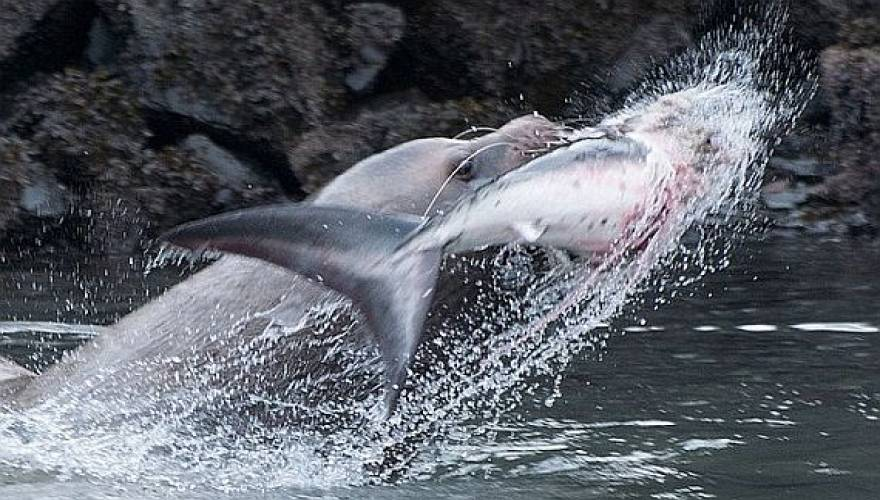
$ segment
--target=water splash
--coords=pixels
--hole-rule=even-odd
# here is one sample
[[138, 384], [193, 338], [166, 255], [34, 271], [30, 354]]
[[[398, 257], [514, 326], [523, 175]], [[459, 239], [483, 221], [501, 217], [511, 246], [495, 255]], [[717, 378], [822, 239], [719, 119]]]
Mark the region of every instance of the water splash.
[[[671, 297], [704, 275], [724, 265], [731, 246], [728, 230], [748, 227], [747, 212], [774, 144], [793, 124], [816, 88], [812, 64], [786, 38], [784, 10], [762, 5], [739, 13], [734, 24], [709, 31], [694, 48], [653, 71], [634, 91], [623, 108], [603, 121], [603, 126], [627, 128], [627, 124], [650, 121], [688, 147], [669, 152], [689, 165], [703, 180], [695, 195], [680, 195], [676, 171], [658, 180], [657, 197], [610, 254], [595, 262], [577, 264], [563, 255], [513, 247], [498, 254], [447, 258], [445, 274], [459, 286], [468, 285], [457, 304], [432, 321], [429, 338], [417, 356], [397, 414], [390, 422], [381, 419], [379, 356], [374, 347], [364, 342], [356, 314], [332, 301], [313, 310], [295, 327], [274, 323], [271, 309], [257, 313], [211, 339], [217, 345], [235, 345], [219, 360], [209, 348], [185, 358], [155, 359], [123, 368], [104, 366], [84, 392], [60, 394], [31, 410], [0, 412], [0, 466], [18, 471], [35, 470], [64, 479], [75, 477], [184, 489], [241, 490], [286, 487], [308, 488], [358, 484], [373, 480], [408, 480], [433, 474], [439, 458], [466, 444], [492, 442], [493, 426], [514, 408], [533, 399], [552, 405], [568, 364], [583, 351], [602, 347], [609, 333], [601, 327], [647, 287]], [[697, 142], [709, 134], [712, 146], [704, 150]], [[658, 220], [662, 207], [675, 207]]]
[[[485, 432], [485, 422], [497, 421], [506, 411], [536, 393], [542, 379], [551, 381], [549, 404], [569, 362], [582, 351], [603, 344], [606, 333], [597, 333], [597, 328], [616, 314], [640, 289], [649, 286], [669, 296], [725, 263], [731, 247], [730, 231], [748, 228], [749, 219], [736, 217], [752, 206], [766, 163], [780, 137], [788, 132], [816, 90], [815, 64], [787, 41], [785, 9], [765, 5], [742, 11], [737, 23], [705, 34], [696, 47], [660, 67], [638, 87], [622, 110], [603, 121], [598, 126], [651, 129], [667, 135], [671, 144], [684, 144], [686, 151], [672, 151], [671, 159], [684, 157], [691, 168], [701, 172], [702, 183], [695, 196], [681, 195], [676, 174], [658, 180], [656, 204], [670, 204], [662, 195], [672, 193], [674, 208], [657, 228], [655, 210], [647, 210], [610, 254], [596, 265], [559, 267], [534, 282], [524, 295], [508, 299], [504, 313], [491, 308], [477, 328], [446, 337], [443, 347], [452, 353], [441, 362], [432, 358], [423, 374], [415, 376], [400, 424], [388, 432], [399, 439], [440, 440], [444, 446]], [[632, 251], [643, 234], [654, 234], [639, 251]], [[697, 142], [708, 136], [712, 140], [707, 152]], [[696, 241], [685, 244], [685, 234], [696, 232]], [[482, 422], [467, 426], [470, 432], [461, 432], [466, 422]], [[423, 460], [421, 465], [430, 468], [430, 460]], [[461, 435], [451, 438], [451, 428]]]

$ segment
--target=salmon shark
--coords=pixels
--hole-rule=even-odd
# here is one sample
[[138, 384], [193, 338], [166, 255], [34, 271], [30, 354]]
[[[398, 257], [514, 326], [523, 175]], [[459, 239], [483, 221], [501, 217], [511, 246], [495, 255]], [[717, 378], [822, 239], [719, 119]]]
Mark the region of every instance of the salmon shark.
[[377, 339], [385, 365], [385, 402], [388, 415], [393, 411], [406, 378], [408, 367], [419, 345], [443, 255], [483, 249], [490, 246], [520, 243], [600, 257], [618, 243], [637, 247], [658, 230], [677, 202], [699, 193], [701, 166], [715, 156], [714, 131], [686, 118], [699, 115], [699, 93], [684, 91], [662, 97], [637, 113], [610, 117], [595, 127], [570, 133], [567, 144], [493, 180], [460, 199], [446, 211], [427, 217], [377, 213], [347, 207], [291, 204], [242, 210], [183, 225], [163, 235], [161, 239], [171, 245], [198, 252], [210, 250], [255, 257], [293, 271], [346, 295], [357, 305]]

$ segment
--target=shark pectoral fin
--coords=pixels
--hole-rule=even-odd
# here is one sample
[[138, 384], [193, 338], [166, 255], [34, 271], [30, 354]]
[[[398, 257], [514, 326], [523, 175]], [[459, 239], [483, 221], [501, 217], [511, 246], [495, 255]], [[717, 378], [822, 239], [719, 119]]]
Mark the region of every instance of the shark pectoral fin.
[[288, 204], [232, 212], [181, 226], [163, 235], [160, 239], [190, 250], [218, 250], [261, 259], [314, 279], [352, 299], [361, 309], [378, 341], [386, 368], [386, 400], [388, 414], [392, 412], [406, 377], [408, 366], [418, 346], [426, 314], [430, 305], [442, 255], [440, 250], [398, 251], [404, 241], [419, 225], [421, 218], [372, 214], [345, 208], [296, 204]]
[[517, 222], [512, 224], [513, 231], [520, 237], [521, 241], [528, 243], [533, 243], [539, 239], [543, 235], [547, 228], [547, 226], [534, 221], [528, 222]]

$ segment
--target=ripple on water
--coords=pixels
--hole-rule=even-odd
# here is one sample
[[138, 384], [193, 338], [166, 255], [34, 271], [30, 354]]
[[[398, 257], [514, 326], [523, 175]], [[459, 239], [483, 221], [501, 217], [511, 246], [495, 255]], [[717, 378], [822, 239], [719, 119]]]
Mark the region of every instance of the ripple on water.
[[867, 323], [856, 322], [848, 323], [817, 323], [801, 323], [790, 326], [794, 329], [809, 332], [830, 332], [853, 333], [876, 333], [880, 332], [880, 328]]

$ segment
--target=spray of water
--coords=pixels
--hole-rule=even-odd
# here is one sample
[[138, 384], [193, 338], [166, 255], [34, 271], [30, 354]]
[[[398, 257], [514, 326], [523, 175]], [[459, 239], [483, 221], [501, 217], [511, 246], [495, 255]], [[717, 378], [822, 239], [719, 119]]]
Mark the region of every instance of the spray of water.
[[[609, 254], [592, 263], [557, 268], [532, 283], [524, 295], [508, 298], [503, 312], [494, 308], [459, 335], [446, 334], [443, 347], [449, 354], [444, 359], [432, 358], [422, 374], [414, 378], [409, 402], [399, 425], [389, 432], [398, 439], [420, 438], [426, 441], [439, 438], [442, 444], [454, 443], [452, 428], [465, 440], [485, 432], [485, 423], [495, 421], [541, 387], [556, 387], [574, 356], [605, 341], [595, 329], [613, 317], [640, 289], [649, 285], [661, 291], [685, 287], [706, 273], [725, 264], [730, 247], [730, 231], [748, 226], [748, 219], [738, 218], [753, 202], [766, 163], [776, 143], [792, 126], [815, 91], [816, 76], [811, 60], [786, 39], [786, 11], [775, 4], [742, 9], [731, 24], [705, 34], [696, 47], [658, 68], [635, 89], [623, 109], [602, 121], [599, 126], [628, 130], [655, 144], [670, 144], [665, 160], [673, 163], [667, 175], [657, 180], [653, 209], [646, 210]], [[696, 241], [685, 245], [684, 236], [690, 231], [696, 233]], [[552, 388], [545, 400], [550, 404], [557, 393]], [[409, 447], [413, 458], [425, 447]], [[729, 232], [717, 232], [718, 226], [729, 226]], [[497, 292], [487, 291], [492, 300], [497, 300]], [[414, 466], [409, 473], [421, 473]]]
[[[748, 225], [747, 213], [774, 145], [792, 126], [816, 88], [812, 63], [787, 40], [785, 10], [773, 5], [738, 10], [730, 24], [709, 31], [695, 47], [657, 68], [632, 92], [622, 109], [602, 121], [601, 127], [644, 134], [639, 139], [670, 146], [650, 205], [609, 253], [588, 262], [573, 261], [563, 254], [511, 247], [499, 253], [447, 258], [444, 275], [465, 292], [431, 318], [427, 341], [418, 354], [398, 411], [390, 421], [381, 418], [381, 363], [376, 348], [363, 341], [357, 314], [333, 301], [312, 310], [297, 326], [273, 324], [271, 309], [243, 319], [237, 327], [218, 333], [210, 342], [237, 346], [229, 350], [206, 347], [182, 359], [150, 361], [121, 371], [110, 366], [95, 374], [93, 389], [60, 395], [32, 409], [0, 413], [0, 466], [25, 471], [191, 489], [309, 488], [378, 480], [407, 480], [433, 474], [438, 458], [464, 442], [491, 441], [491, 427], [521, 404], [536, 399], [551, 405], [567, 366], [580, 353], [603, 345], [607, 334], [597, 330], [649, 286], [668, 297], [724, 264], [730, 248], [730, 230]], [[173, 395], [150, 387], [173, 388]], [[212, 353], [230, 352], [218, 359]]]

